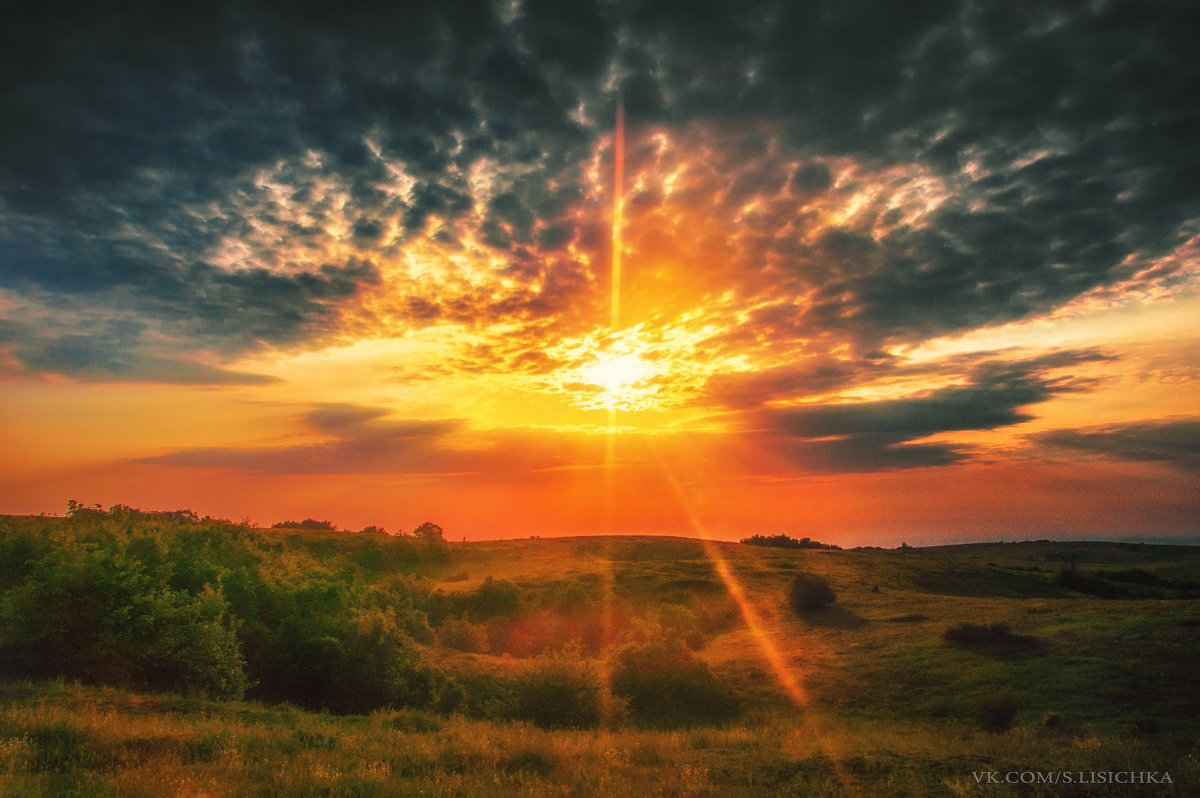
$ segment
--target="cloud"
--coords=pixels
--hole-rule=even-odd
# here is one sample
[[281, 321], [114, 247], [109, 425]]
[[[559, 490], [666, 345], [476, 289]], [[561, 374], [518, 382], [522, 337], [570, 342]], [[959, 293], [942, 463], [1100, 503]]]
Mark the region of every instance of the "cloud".
[[965, 385], [942, 388], [917, 396], [873, 401], [761, 407], [746, 413], [745, 422], [749, 434], [763, 449], [776, 450], [805, 470], [840, 472], [864, 472], [947, 465], [969, 459], [970, 449], [952, 442], [921, 442], [925, 439], [944, 433], [990, 430], [1017, 425], [1036, 418], [1027, 408], [1062, 393], [1079, 390], [1087, 384], [1051, 375], [1052, 370], [1104, 358], [1099, 353], [1085, 350], [1076, 352], [1062, 352], [1021, 362], [986, 362], [975, 367]]
[[[511, 6], [475, 0], [433, 1], [331, 11], [311, 3], [280, 12], [262, 4], [209, 3], [202, 8], [140, 12], [119, 6], [41, 15], [4, 31], [0, 67], [23, 78], [0, 89], [0, 236], [0, 287], [31, 302], [61, 295], [60, 312], [141, 317], [165, 348], [220, 361], [267, 347], [318, 347], [347, 330], [384, 337], [435, 323], [479, 328], [503, 323], [532, 349], [540, 336], [580, 334], [606, 317], [611, 122], [618, 100], [626, 106], [629, 130], [626, 312], [631, 319], [669, 324], [672, 314], [707, 312], [727, 329], [709, 343], [774, 356], [763, 386], [809, 367], [780, 361], [788, 351], [825, 360], [841, 346], [865, 370], [881, 349], [1046, 313], [1091, 292], [1152, 279], [1163, 285], [1194, 267], [1170, 254], [1199, 232], [1194, 100], [1200, 83], [1188, 36], [1200, 12], [1186, 4], [1092, 3], [1067, 9], [943, 2], [854, 4], [526, 2]], [[29, 363], [116, 369], [66, 337], [57, 344], [26, 343]], [[134, 345], [111, 357], [170, 357]]]
[[299, 415], [298, 443], [268, 447], [198, 447], [140, 459], [136, 462], [180, 467], [221, 468], [263, 475], [330, 474], [379, 474], [421, 476], [504, 476], [526, 482], [533, 473], [602, 466], [604, 462], [604, 436], [582, 436], [543, 430], [476, 430], [460, 419], [434, 419], [412, 420], [395, 418], [385, 409], [344, 403], [315, 405]]
[[265, 375], [230, 370], [195, 359], [159, 353], [141, 341], [147, 326], [134, 320], [114, 318], [86, 320], [75, 332], [65, 328], [47, 329], [25, 322], [0, 322], [0, 348], [7, 349], [11, 362], [6, 370], [8, 375], [53, 374], [81, 380], [101, 382], [154, 383], [204, 385], [245, 385], [277, 382], [276, 378]]
[[1200, 418], [1173, 418], [1156, 421], [1056, 430], [1031, 436], [1036, 443], [1058, 448], [1121, 461], [1162, 463], [1189, 471], [1200, 471]]
[[730, 372], [715, 374], [706, 381], [704, 400], [735, 408], [753, 408], [776, 399], [809, 394], [819, 394], [843, 388], [870, 375], [870, 370], [845, 361], [824, 357], [813, 361], [745, 372]]

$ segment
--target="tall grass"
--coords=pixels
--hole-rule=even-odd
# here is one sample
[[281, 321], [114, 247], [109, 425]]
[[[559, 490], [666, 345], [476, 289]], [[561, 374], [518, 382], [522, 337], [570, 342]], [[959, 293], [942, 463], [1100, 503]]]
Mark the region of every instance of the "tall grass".
[[[980, 795], [972, 770], [1170, 771], [1175, 784], [1155, 789], [1154, 796], [1192, 795], [1200, 775], [1198, 759], [1144, 740], [1120, 736], [1078, 736], [1027, 725], [999, 735], [966, 724], [838, 722], [829, 717], [784, 713], [750, 725], [665, 731], [639, 730], [546, 731], [525, 723], [499, 724], [454, 717], [435, 719], [416, 711], [383, 711], [360, 717], [341, 717], [249, 703], [144, 696], [119, 690], [53, 683], [36, 687], [9, 683], [0, 710], [0, 795], [218, 796], [293, 795], [406, 796], [703, 796], [852, 795]], [[1000, 787], [987, 795], [1039, 794]], [[1122, 794], [1093, 789], [1089, 794]]]

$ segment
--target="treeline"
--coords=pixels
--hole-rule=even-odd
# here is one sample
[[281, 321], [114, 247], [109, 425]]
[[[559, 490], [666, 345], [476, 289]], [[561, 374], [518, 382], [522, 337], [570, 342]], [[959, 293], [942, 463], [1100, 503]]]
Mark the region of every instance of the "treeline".
[[792, 549], [816, 549], [841, 550], [840, 546], [818, 542], [807, 537], [796, 539], [784, 534], [769, 536], [756, 534], [750, 537], [740, 539], [740, 543], [748, 545]]
[[[443, 593], [417, 573], [453, 574], [456, 555], [437, 525], [426, 522], [409, 535], [333, 532], [329, 527], [258, 530], [247, 524], [199, 517], [189, 511], [147, 512], [120, 505], [105, 509], [71, 504], [68, 518], [0, 517], [0, 674], [22, 678], [64, 678], [89, 683], [276, 702], [340, 713], [361, 713], [384, 707], [415, 707], [500, 719], [523, 719], [546, 726], [588, 726], [618, 714], [644, 726], [716, 721], [736, 711], [737, 703], [693, 652], [737, 621], [737, 609], [725, 592], [684, 591], [652, 604], [605, 595], [598, 577], [583, 576], [526, 588], [490, 576], [473, 589]], [[450, 649], [515, 658], [504, 672], [444, 669], [430, 653]], [[611, 650], [613, 694], [607, 695], [591, 658]]]

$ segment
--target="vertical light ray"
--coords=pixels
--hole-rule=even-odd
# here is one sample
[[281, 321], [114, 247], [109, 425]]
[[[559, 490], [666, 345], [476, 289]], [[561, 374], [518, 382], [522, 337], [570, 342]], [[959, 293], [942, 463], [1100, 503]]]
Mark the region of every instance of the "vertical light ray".
[[614, 138], [614, 186], [612, 232], [611, 299], [610, 306], [611, 318], [610, 325], [613, 331], [619, 329], [620, 321], [621, 269], [623, 212], [624, 203], [623, 190], [624, 142], [624, 119], [623, 106], [618, 105]]
[[[623, 107], [618, 103], [614, 135], [614, 169], [610, 319], [610, 329], [613, 333], [620, 328], [621, 235], [623, 220], [623, 190], [624, 122]], [[610, 541], [604, 561], [603, 583], [604, 587], [600, 667], [602, 683], [602, 727], [609, 728], [614, 714], [611, 680], [611, 637], [613, 633], [613, 616], [615, 609], [613, 598], [613, 568]], [[607, 532], [611, 534], [615, 489], [614, 481], [616, 409], [611, 405], [607, 411], [607, 421], [604, 476], [604, 498]]]
[[[614, 135], [614, 166], [612, 232], [610, 320], [610, 332], [616, 332], [620, 325], [621, 262], [623, 211], [624, 114], [622, 105], [618, 104], [617, 108]], [[609, 406], [607, 416], [606, 465], [606, 482], [611, 483], [613, 462], [615, 458], [615, 442], [616, 408]], [[608, 497], [611, 502], [611, 490], [607, 490]]]

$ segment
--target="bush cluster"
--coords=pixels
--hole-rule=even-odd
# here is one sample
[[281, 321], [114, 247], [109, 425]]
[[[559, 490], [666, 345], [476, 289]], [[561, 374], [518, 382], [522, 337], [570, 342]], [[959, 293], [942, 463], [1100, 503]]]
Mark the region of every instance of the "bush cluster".
[[513, 684], [513, 702], [512, 717], [529, 721], [542, 728], [591, 728], [599, 723], [601, 711], [601, 681], [595, 669], [581, 657], [578, 647], [569, 646], [557, 652], [535, 658], [532, 666]]
[[713, 675], [704, 661], [696, 657], [683, 641], [668, 635], [629, 644], [617, 653], [612, 673], [612, 692], [625, 700], [632, 720], [645, 726], [671, 726], [723, 721], [738, 711], [736, 703]]
[[803, 573], [797, 575], [791, 584], [789, 591], [789, 604], [797, 614], [803, 614], [821, 609], [836, 601], [836, 595], [827, 581], [822, 577], [812, 574]]
[[[313, 556], [309, 540], [268, 539], [248, 526], [181, 513], [148, 513], [118, 505], [107, 511], [73, 505], [68, 519], [0, 519], [0, 672], [31, 678], [59, 677], [128, 687], [202, 693], [222, 698], [250, 697], [339, 712], [366, 712], [378, 707], [426, 705], [436, 700], [441, 679], [419, 656], [413, 637], [432, 639], [424, 614], [417, 607], [424, 597], [407, 582], [395, 581], [373, 587], [345, 567], [360, 551], [353, 549], [346, 559], [326, 566]], [[411, 544], [397, 539], [385, 557], [411, 557]], [[363, 540], [374, 548], [393, 541]]]
[[[120, 506], [108, 509], [73, 506], [69, 519], [0, 517], [0, 674], [37, 679], [63, 677], [88, 683], [277, 702], [338, 713], [365, 713], [384, 707], [405, 707], [530, 722], [546, 728], [590, 727], [598, 724], [602, 705], [643, 725], [673, 726], [726, 720], [738, 708], [696, 652], [712, 631], [732, 624], [738, 609], [718, 583], [698, 578], [673, 582], [641, 629], [636, 608], [618, 603], [602, 608], [600, 579], [571, 578], [537, 592], [491, 576], [472, 590], [442, 592], [406, 573], [419, 563], [442, 563], [449, 551], [439, 527], [426, 523], [420, 535], [397, 537], [369, 530], [364, 534], [305, 528], [264, 533], [245, 525], [199, 517], [192, 513], [148, 513]], [[529, 667], [505, 675], [461, 669], [450, 677], [425, 661], [422, 645], [434, 642], [464, 652], [532, 657]], [[612, 682], [603, 684], [588, 659], [622, 639], [626, 645], [612, 658]]]

